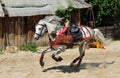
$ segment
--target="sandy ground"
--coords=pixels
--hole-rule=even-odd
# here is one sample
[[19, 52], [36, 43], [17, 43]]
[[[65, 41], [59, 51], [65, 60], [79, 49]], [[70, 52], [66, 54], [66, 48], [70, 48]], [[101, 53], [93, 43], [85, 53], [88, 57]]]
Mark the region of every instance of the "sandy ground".
[[41, 54], [37, 53], [25, 52], [9, 53], [1, 54], [0, 57], [0, 78], [120, 78], [120, 41], [114, 41], [116, 42], [112, 42], [108, 47], [107, 45], [105, 50], [101, 49], [96, 49], [92, 48], [88, 50], [86, 50], [86, 54], [83, 60], [79, 71], [76, 71], [76, 69], [74, 67], [70, 68], [69, 65], [72, 61], [73, 59], [79, 55], [78, 52], [78, 48], [74, 49], [69, 49], [59, 55], [64, 58], [62, 62], [55, 62], [55, 61], [51, 59], [51, 53], [46, 54], [44, 59], [45, 63], [45, 64], [44, 68], [40, 67], [38, 60], [39, 60], [39, 55]]

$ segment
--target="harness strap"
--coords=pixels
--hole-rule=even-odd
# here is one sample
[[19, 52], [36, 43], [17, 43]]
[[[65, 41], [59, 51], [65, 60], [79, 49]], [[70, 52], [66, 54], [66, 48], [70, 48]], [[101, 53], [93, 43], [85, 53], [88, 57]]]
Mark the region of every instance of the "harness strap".
[[91, 37], [86, 37], [82, 39], [84, 40], [93, 39], [95, 37], [93, 36], [89, 36]]
[[84, 26], [87, 30], [89, 33], [91, 37], [92, 35], [89, 30], [86, 26]]
[[83, 27], [89, 32], [90, 36], [92, 36], [92, 35], [87, 27], [82, 25], [82, 26], [80, 26], [85, 36], [86, 39], [86, 34], [84, 30], [83, 31]]
[[52, 40], [49, 34], [48, 35], [49, 40], [51, 43]]
[[38, 34], [36, 35], [41, 36], [40, 34], [36, 33], [34, 34]]
[[83, 26], [80, 26], [85, 36], [86, 36], [86, 35], [83, 29]]

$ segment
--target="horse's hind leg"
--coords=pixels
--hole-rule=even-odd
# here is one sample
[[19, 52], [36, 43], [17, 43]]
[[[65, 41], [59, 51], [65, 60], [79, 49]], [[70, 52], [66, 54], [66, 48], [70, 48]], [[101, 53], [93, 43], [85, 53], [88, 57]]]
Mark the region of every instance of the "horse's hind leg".
[[[82, 54], [83, 50], [82, 52], [83, 48], [82, 50], [84, 42], [84, 41], [79, 44], [79, 48], [80, 56], [79, 56], [72, 61], [70, 65], [71, 68], [77, 61], [79, 61], [79, 65], [82, 60], [81, 58], [84, 56], [82, 56], [83, 52]], [[79, 60], [81, 59], [81, 61]], [[78, 65], [77, 64], [77, 66], [78, 66]]]
[[74, 64], [75, 63], [80, 59], [80, 56], [78, 56], [78, 57], [74, 59], [70, 65], [71, 68]]
[[85, 52], [80, 56], [79, 61], [77, 65], [78, 69], [80, 65], [85, 54]]
[[77, 65], [77, 67], [78, 69], [80, 65], [85, 54], [86, 44], [87, 46], [88, 41], [84, 42], [79, 46], [79, 48], [80, 56], [79, 61]]
[[41, 53], [40, 57], [39, 62], [41, 66], [44, 66], [44, 61], [43, 63], [44, 56], [45, 54], [53, 50], [54, 49], [50, 47], [46, 49]]
[[63, 58], [59, 56], [57, 59], [56, 55], [57, 55], [64, 51], [64, 47], [62, 46], [58, 48], [57, 51], [52, 54], [52, 58], [57, 62], [58, 62], [63, 60]]

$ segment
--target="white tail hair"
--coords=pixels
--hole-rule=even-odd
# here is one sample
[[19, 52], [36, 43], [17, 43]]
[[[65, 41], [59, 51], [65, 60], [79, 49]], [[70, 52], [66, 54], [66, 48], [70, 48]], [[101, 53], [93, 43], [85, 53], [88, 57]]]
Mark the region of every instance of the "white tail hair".
[[99, 29], [94, 29], [94, 34], [95, 40], [100, 42], [101, 44], [106, 45], [110, 43], [111, 39], [106, 39], [103, 34]]

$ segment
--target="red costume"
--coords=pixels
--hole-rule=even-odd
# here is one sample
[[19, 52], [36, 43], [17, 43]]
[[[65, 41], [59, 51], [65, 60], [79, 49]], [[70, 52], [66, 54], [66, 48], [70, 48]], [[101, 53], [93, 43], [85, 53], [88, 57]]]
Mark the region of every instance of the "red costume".
[[68, 27], [64, 26], [63, 29], [60, 30], [60, 31], [52, 42], [50, 42], [50, 46], [61, 45], [67, 45], [71, 43], [72, 43], [72, 36], [70, 35], [65, 35], [66, 30], [67, 32]]

